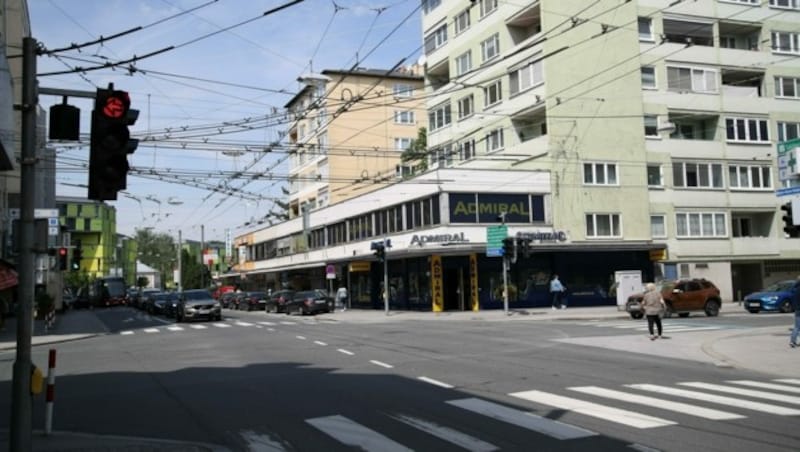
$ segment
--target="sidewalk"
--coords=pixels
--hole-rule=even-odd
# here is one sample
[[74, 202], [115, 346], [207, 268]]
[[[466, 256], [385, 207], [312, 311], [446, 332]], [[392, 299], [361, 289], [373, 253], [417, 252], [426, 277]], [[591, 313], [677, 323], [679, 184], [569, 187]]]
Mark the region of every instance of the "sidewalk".
[[[54, 325], [49, 330], [45, 326], [45, 321], [35, 319], [32, 338], [32, 345], [35, 346], [81, 339], [108, 333], [105, 326], [91, 310], [73, 310], [62, 313], [57, 313]], [[17, 317], [6, 318], [5, 324], [0, 331], [0, 350], [12, 350], [16, 348]]]
[[[140, 452], [230, 452], [229, 448], [211, 444], [158, 439], [109, 435], [99, 435], [70, 432], [54, 431], [49, 435], [45, 435], [43, 431], [34, 431], [32, 435], [32, 451], [37, 452], [78, 452], [104, 452], [115, 451]], [[9, 444], [9, 430], [0, 430], [0, 449]]]

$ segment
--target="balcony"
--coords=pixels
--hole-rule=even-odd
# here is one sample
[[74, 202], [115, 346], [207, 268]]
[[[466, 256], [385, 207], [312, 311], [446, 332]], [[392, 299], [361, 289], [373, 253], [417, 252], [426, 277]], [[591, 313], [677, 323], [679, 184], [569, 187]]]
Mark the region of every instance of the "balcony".
[[671, 112], [668, 116], [668, 123], [674, 125], [674, 129], [670, 134], [668, 138], [678, 140], [716, 141], [719, 139], [718, 135], [720, 132], [718, 115]]
[[752, 23], [720, 20], [719, 25], [719, 43], [721, 48], [751, 51], [760, 51], [760, 45], [761, 27]]
[[705, 46], [714, 47], [713, 23], [695, 22], [677, 19], [665, 18], [663, 21], [663, 40], [667, 42], [683, 44], [695, 46]]
[[513, 45], [516, 46], [537, 34], [541, 32], [541, 17], [540, 2], [533, 2], [527, 7], [523, 9], [513, 16], [506, 20], [506, 25], [508, 29]]
[[426, 85], [428, 85], [435, 91], [447, 85], [450, 81], [450, 74], [449, 59], [446, 58], [434, 65], [428, 66], [426, 65], [425, 75], [426, 79]]

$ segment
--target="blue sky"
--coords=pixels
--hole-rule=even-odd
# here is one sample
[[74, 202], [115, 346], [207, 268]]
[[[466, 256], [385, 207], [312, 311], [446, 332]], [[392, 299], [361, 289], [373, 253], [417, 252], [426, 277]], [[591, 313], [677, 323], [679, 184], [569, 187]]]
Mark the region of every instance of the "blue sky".
[[[362, 67], [388, 69], [404, 59], [407, 65], [417, 61], [421, 44], [419, 0], [307, 0], [267, 16], [264, 12], [293, 1], [289, 0], [29, 0], [33, 36], [49, 51], [84, 43], [141, 26], [142, 30], [98, 44], [38, 58], [39, 86], [90, 91], [113, 84], [115, 88], [128, 91], [140, 117], [131, 130], [137, 137], [149, 137], [129, 159], [131, 166], [150, 172], [147, 178], [129, 175], [127, 192], [111, 203], [117, 208], [117, 228], [120, 233], [133, 235], [136, 228], [150, 228], [176, 236], [179, 229], [184, 238], [199, 240], [203, 224], [206, 240], [223, 240], [229, 228], [234, 236], [250, 230], [244, 223], [262, 218], [274, 207], [271, 198], [281, 198], [287, 169], [284, 152], [261, 152], [267, 144], [279, 140], [286, 127], [264, 127], [257, 119], [279, 111], [299, 88], [297, 77], [310, 71], [350, 68], [358, 62]], [[73, 143], [57, 146], [57, 195], [85, 197], [88, 180], [88, 139], [82, 147]], [[136, 73], [120, 68], [52, 75], [46, 73], [94, 67], [106, 61], [118, 62], [172, 46], [176, 49], [134, 62]], [[72, 97], [69, 102], [81, 109], [81, 133], [89, 135], [92, 100]], [[215, 185], [225, 183], [251, 199], [242, 199], [191, 185]], [[246, 169], [246, 174], [272, 172], [279, 181], [224, 177]], [[45, 108], [62, 101], [60, 97], [41, 95], [40, 104]], [[208, 126], [188, 138], [174, 139], [199, 126]], [[251, 126], [238, 133], [228, 133], [236, 123]], [[204, 139], [217, 150], [202, 149]]]

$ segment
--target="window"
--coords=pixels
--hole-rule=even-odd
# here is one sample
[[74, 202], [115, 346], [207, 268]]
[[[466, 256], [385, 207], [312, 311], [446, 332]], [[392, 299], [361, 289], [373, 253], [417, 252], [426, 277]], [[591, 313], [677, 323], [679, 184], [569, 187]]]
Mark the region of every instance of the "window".
[[394, 149], [400, 151], [405, 150], [409, 148], [413, 139], [411, 138], [394, 138]]
[[770, 0], [769, 2], [770, 6], [778, 8], [796, 9], [800, 9], [800, 0]]
[[761, 0], [719, 0], [722, 1], [733, 3], [741, 3], [748, 4], [757, 5], [759, 4]]
[[772, 39], [772, 52], [800, 54], [800, 33], [772, 31], [771, 35]]
[[778, 122], [777, 125], [778, 137], [778, 141], [786, 141], [800, 137], [800, 123], [796, 122]]
[[460, 76], [468, 72], [472, 69], [471, 52], [472, 51], [468, 51], [455, 58], [456, 71], [456, 75]]
[[699, 237], [727, 237], [726, 218], [725, 213], [676, 213], [676, 233], [679, 238]]
[[621, 237], [620, 226], [620, 218], [619, 214], [586, 214], [586, 236], [594, 238], [602, 238]]
[[723, 188], [722, 164], [700, 163], [678, 162], [673, 164], [673, 185], [677, 188]]
[[647, 179], [649, 187], [663, 187], [663, 178], [660, 165], [647, 165]]
[[447, 25], [443, 24], [425, 37], [425, 53], [428, 54], [441, 47], [447, 42]]
[[511, 96], [515, 95], [532, 87], [543, 83], [542, 65], [542, 61], [537, 61], [528, 63], [518, 69], [515, 70], [509, 74], [509, 87]]
[[487, 133], [485, 137], [487, 152], [492, 152], [503, 148], [504, 144], [503, 135], [503, 129], [496, 129], [488, 133]]
[[454, 19], [454, 29], [456, 35], [461, 33], [470, 27], [470, 11], [471, 10], [467, 9], [457, 15]]
[[471, 116], [474, 112], [474, 96], [471, 94], [458, 100], [458, 119], [462, 119]]
[[644, 17], [638, 17], [638, 23], [639, 39], [646, 41], [654, 41], [653, 35], [652, 24], [652, 19]]
[[451, 143], [437, 148], [432, 149], [430, 153], [429, 161], [431, 166], [438, 166], [440, 167], [445, 166], [449, 167], [453, 165], [453, 152]]
[[658, 117], [655, 115], [644, 115], [644, 132], [645, 136], [650, 137], [659, 137], [658, 128]]
[[476, 154], [475, 149], [475, 139], [463, 141], [458, 144], [459, 159], [463, 161], [469, 160], [475, 157]]
[[667, 67], [668, 90], [714, 93], [717, 92], [717, 71], [704, 69], [681, 67]]
[[394, 111], [394, 122], [397, 124], [415, 124], [415, 112], [410, 110], [404, 111]]
[[732, 220], [732, 230], [731, 232], [733, 237], [753, 237], [752, 230], [752, 222], [751, 218], [743, 217], [733, 217]]
[[429, 130], [434, 131], [439, 129], [450, 124], [451, 122], [451, 107], [449, 103], [447, 103], [434, 108], [429, 114]]
[[499, 80], [484, 88], [484, 106], [485, 108], [500, 102], [502, 100], [501, 87], [501, 83]]
[[665, 238], [667, 237], [665, 217], [664, 215], [650, 215], [651, 231], [651, 238]]
[[498, 5], [498, 0], [480, 0], [480, 17], [482, 18], [493, 11], [497, 9]]
[[584, 184], [591, 185], [618, 185], [617, 174], [617, 166], [613, 163], [584, 163]]
[[771, 189], [771, 167], [767, 166], [747, 165], [729, 165], [729, 184], [732, 189]]
[[792, 77], [775, 77], [775, 97], [796, 98], [794, 99], [800, 98], [800, 79]]
[[728, 141], [760, 142], [764, 143], [769, 142], [768, 123], [767, 119], [741, 118], [726, 118], [726, 132]]
[[499, 34], [496, 33], [489, 38], [481, 42], [481, 51], [483, 63], [494, 58], [499, 55], [500, 51], [499, 38]]
[[412, 85], [404, 84], [393, 84], [393, 96], [400, 98], [409, 98], [413, 97], [413, 93], [414, 89]]
[[641, 66], [641, 79], [642, 87], [646, 89], [656, 89], [655, 67], [651, 66]]
[[427, 14], [437, 7], [441, 4], [441, 0], [423, 0], [423, 14]]

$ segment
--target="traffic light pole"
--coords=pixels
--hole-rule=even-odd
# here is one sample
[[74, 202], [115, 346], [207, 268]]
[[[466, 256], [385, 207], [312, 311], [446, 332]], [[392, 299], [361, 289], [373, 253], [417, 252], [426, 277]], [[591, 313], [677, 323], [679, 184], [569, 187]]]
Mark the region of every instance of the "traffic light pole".
[[35, 182], [37, 158], [36, 153], [36, 109], [38, 102], [36, 82], [36, 59], [37, 40], [26, 36], [23, 40], [23, 62], [22, 103], [19, 108], [22, 113], [21, 148], [20, 162], [21, 170], [20, 194], [21, 198], [20, 227], [20, 248], [17, 326], [17, 343], [13, 374], [10, 437], [10, 451], [30, 451], [32, 447], [32, 397], [31, 392], [33, 309], [34, 287], [34, 214], [37, 186]]
[[390, 291], [388, 283], [388, 258], [385, 253], [387, 248], [387, 241], [384, 236], [383, 243], [384, 250], [383, 267], [384, 299], [384, 303], [385, 313], [388, 317], [389, 313], [389, 295]]

